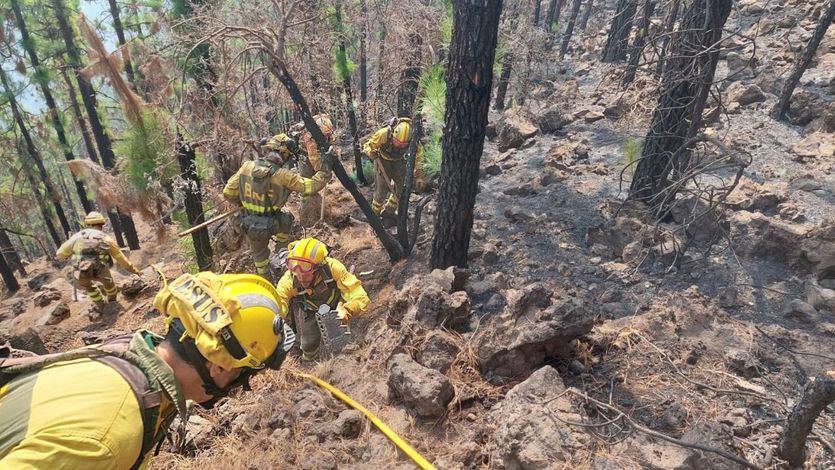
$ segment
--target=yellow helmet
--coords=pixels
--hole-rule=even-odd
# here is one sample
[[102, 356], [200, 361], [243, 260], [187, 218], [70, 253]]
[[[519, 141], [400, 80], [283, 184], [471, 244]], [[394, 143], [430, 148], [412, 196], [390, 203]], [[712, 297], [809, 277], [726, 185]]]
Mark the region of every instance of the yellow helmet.
[[278, 369], [294, 340], [294, 334], [284, 324], [282, 311], [278, 305], [276, 289], [264, 278], [251, 274], [216, 274], [209, 272], [202, 272], [194, 275], [185, 274], [163, 288], [155, 297], [153, 303], [154, 307], [166, 316], [165, 323], [171, 328], [175, 326], [182, 331], [180, 342], [191, 342], [206, 360], [227, 370], [239, 368], [260, 369], [266, 367]]
[[411, 136], [411, 128], [410, 119], [406, 118], [400, 118], [392, 130], [392, 144], [397, 148], [404, 148], [408, 147]]
[[320, 113], [313, 116], [314, 120], [328, 140], [331, 141], [333, 137], [334, 133], [334, 126], [330, 117], [327, 113]]
[[324, 262], [329, 253], [327, 246], [323, 242], [311, 237], [292, 242], [288, 246], [287, 268], [292, 271], [308, 273], [318, 265]]
[[295, 140], [283, 132], [272, 137], [262, 146], [262, 150], [277, 152], [285, 159], [289, 157], [298, 150], [298, 145]]
[[106, 221], [105, 220], [104, 216], [100, 213], [96, 211], [90, 211], [85, 217], [83, 221], [84, 225], [89, 226], [104, 225]]

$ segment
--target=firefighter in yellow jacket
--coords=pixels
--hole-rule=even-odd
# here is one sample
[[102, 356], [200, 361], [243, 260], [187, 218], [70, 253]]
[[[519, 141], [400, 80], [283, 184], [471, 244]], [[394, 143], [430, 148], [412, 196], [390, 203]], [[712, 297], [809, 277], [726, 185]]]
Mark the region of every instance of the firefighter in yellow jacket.
[[279, 134], [269, 139], [262, 149], [265, 154], [263, 158], [245, 162], [234, 176], [230, 178], [223, 191], [224, 197], [231, 202], [243, 207], [242, 225], [250, 244], [253, 259], [257, 273], [263, 276], [267, 276], [269, 261], [269, 241], [274, 234], [280, 244], [288, 242], [294, 218], [290, 213], [282, 210], [292, 191], [307, 196], [316, 193], [325, 187], [331, 176], [329, 159], [325, 158], [321, 167], [311, 178], [305, 178], [285, 167], [299, 154], [298, 143], [285, 134]]
[[187, 419], [186, 399], [208, 406], [248, 380], [251, 375], [266, 368], [278, 369], [294, 341], [294, 333], [284, 324], [274, 287], [267, 280], [252, 274], [227, 274], [199, 273], [184, 275], [162, 289], [154, 299], [153, 306], [164, 315], [167, 332], [164, 337], [143, 330], [105, 343], [54, 355], [0, 360], [0, 469], [42, 468], [47, 469], [142, 469], [174, 418]]
[[326, 304], [337, 311], [337, 317], [346, 322], [352, 317], [366, 312], [370, 301], [360, 281], [339, 261], [329, 256], [329, 250], [325, 244], [314, 238], [304, 238], [288, 245], [289, 251], [286, 263], [287, 269], [276, 286], [280, 308], [289, 312], [288, 321], [295, 324], [295, 330], [301, 335], [300, 344], [303, 362], [318, 359], [321, 340], [321, 334], [316, 321], [316, 313], [321, 305]]
[[139, 270], [125, 257], [114, 240], [102, 231], [105, 221], [103, 215], [94, 211], [86, 215], [83, 224], [88, 227], [75, 234], [62, 244], [57, 251], [56, 256], [62, 260], [73, 258], [76, 263], [74, 274], [79, 287], [84, 289], [89, 297], [99, 306], [103, 305], [105, 301], [101, 291], [94, 283], [101, 283], [107, 302], [115, 301], [118, 293], [118, 288], [113, 279], [109, 269], [114, 261], [126, 270], [134, 274], [139, 274]]
[[[406, 156], [411, 138], [411, 120], [407, 118], [395, 118], [390, 121], [388, 125], [375, 132], [363, 145], [363, 151], [375, 164], [375, 185], [372, 203], [372, 210], [378, 215], [384, 211], [395, 215], [398, 205], [398, 199], [402, 193], [406, 174]], [[416, 160], [416, 169], [424, 156], [422, 146], [418, 145]]]

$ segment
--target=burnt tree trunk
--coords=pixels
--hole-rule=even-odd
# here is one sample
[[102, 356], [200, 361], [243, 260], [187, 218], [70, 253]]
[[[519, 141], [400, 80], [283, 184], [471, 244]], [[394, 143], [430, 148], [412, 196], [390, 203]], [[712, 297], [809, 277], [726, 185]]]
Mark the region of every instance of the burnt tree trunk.
[[360, 0], [361, 30], [360, 35], [359, 68], [359, 83], [360, 101], [364, 106], [367, 101], [367, 57], [366, 53], [367, 43], [367, 22], [366, 24], [367, 13], [366, 0]]
[[564, 2], [564, 0], [551, 0], [548, 11], [546, 16], [545, 31], [552, 32], [554, 22], [559, 20], [560, 13]]
[[7, 101], [12, 112], [13, 118], [20, 132], [26, 147], [26, 152], [35, 164], [41, 180], [54, 207], [57, 216], [64, 232], [60, 238], [63, 239], [71, 229], [61, 204], [61, 199], [44, 165], [42, 157], [40, 153], [35, 146], [21, 111], [18, 106], [16, 98], [16, 94], [10, 85], [5, 71], [0, 68], [0, 81], [6, 94]]
[[401, 81], [397, 101], [397, 117], [411, 117], [414, 111], [414, 106], [418, 91], [419, 81], [421, 70], [420, 64], [421, 60], [422, 37], [418, 34], [412, 33], [409, 38], [410, 46], [412, 50], [412, 54], [406, 67], [401, 74]]
[[658, 77], [662, 77], [664, 70], [664, 66], [675, 26], [676, 21], [678, 18], [681, 0], [673, 0], [671, 4], [665, 21], [664, 32], [664, 36], [659, 54], [658, 60], [656, 66], [655, 75]]
[[[36, 52], [33, 40], [29, 35], [27, 26], [21, 13], [19, 0], [11, 0], [10, 2], [20, 33], [22, 45], [29, 57], [31, 65], [35, 71], [34, 78], [40, 88], [49, 112], [50, 118], [65, 159], [70, 162], [74, 157], [66, 137], [64, 126], [61, 121], [57, 106], [50, 88], [45, 70]], [[73, 176], [77, 194], [85, 211], [93, 211], [93, 206], [87, 195], [85, 187], [80, 180]]]
[[579, 29], [584, 32], [587, 30], [588, 22], [591, 16], [593, 9], [594, 4], [594, 0], [587, 0], [586, 8], [583, 15], [579, 25]]
[[79, 104], [76, 90], [69, 76], [66, 71], [67, 67], [60, 67], [61, 74], [67, 87], [67, 92], [71, 109], [78, 125], [84, 143], [88, 158], [98, 164], [101, 164], [97, 153], [93, 139], [83, 115]]
[[357, 181], [361, 184], [368, 184], [363, 172], [361, 147], [359, 141], [359, 130], [351, 83], [351, 78], [347, 63], [347, 48], [341, 14], [341, 3], [337, 2], [335, 6], [334, 21], [334, 25], [336, 29], [338, 48], [337, 65], [340, 70], [343, 91], [345, 98], [346, 113], [348, 118], [349, 129], [352, 139], [352, 145], [354, 156], [355, 170]]
[[24, 152], [19, 142], [17, 142], [17, 151], [20, 161], [22, 170], [29, 184], [29, 185], [50, 237], [56, 246], [60, 246], [62, 239], [58, 234], [48, 207], [44, 198], [40, 191], [40, 187], [34, 175], [32, 174], [31, 167], [23, 158]]
[[802, 467], [806, 459], [805, 446], [806, 440], [812, 429], [815, 420], [826, 407], [835, 401], [835, 376], [831, 377], [822, 375], [815, 378], [805, 389], [801, 398], [796, 404], [787, 418], [782, 437], [778, 445], [778, 455], [789, 463], [792, 468]]
[[[63, 0], [51, 0], [62, 37], [65, 44], [69, 63], [75, 73], [79, 91], [83, 102], [104, 168], [109, 170], [115, 166], [115, 156], [112, 149], [112, 143], [103, 126], [97, 112], [97, 102], [95, 92], [89, 81], [81, 72], [81, 60], [73, 36], [73, 32], [68, 22], [67, 15]], [[140, 248], [138, 237], [131, 216], [118, 211], [118, 223], [111, 217], [114, 231], [122, 231], [129, 247], [133, 250]]]
[[602, 59], [603, 63], [609, 63], [620, 62], [626, 59], [627, 49], [629, 36], [632, 28], [633, 18], [636, 12], [636, 0], [619, 0], [617, 6], [615, 15], [613, 18], [606, 43], [603, 50]]
[[538, 25], [540, 20], [541, 8], [542, 0], [535, 0], [534, 7], [533, 17], [532, 22], [533, 25], [536, 26]]
[[0, 228], [0, 251], [8, 264], [10, 269], [18, 271], [22, 277], [27, 275], [27, 273], [22, 262], [21, 258], [4, 228]]
[[669, 63], [660, 86], [659, 99], [630, 188], [630, 198], [646, 203], [655, 209], [659, 208], [662, 201], [671, 199], [670, 195], [664, 195], [670, 184], [669, 177], [672, 171], [680, 172], [681, 168], [686, 167], [689, 155], [687, 151], [680, 151], [683, 144], [696, 135], [702, 124], [702, 113], [712, 84], [720, 49], [717, 44], [721, 37], [723, 27], [731, 10], [732, 0], [695, 0], [685, 12], [680, 32], [676, 34], [671, 49]]
[[505, 100], [510, 78], [512, 72], [513, 54], [509, 51], [504, 54], [502, 62], [502, 66], [498, 83], [497, 88], [494, 105], [494, 109], [500, 111], [505, 109]]
[[447, 85], [444, 135], [442, 139], [442, 161], [430, 266], [434, 268], [444, 268], [454, 265], [462, 267], [466, 266], [473, 219], [473, 209], [478, 188], [479, 166], [482, 154], [493, 79], [492, 69], [497, 41], [498, 25], [502, 7], [502, 0], [489, 0], [476, 2], [471, 0], [453, 0], [454, 22], [446, 80]]
[[385, 63], [384, 58], [386, 39], [386, 34], [387, 34], [385, 22], [381, 20], [380, 24], [379, 43], [377, 66], [377, 86], [375, 96], [378, 108], [383, 103], [384, 97], [384, 65]]
[[[205, 215], [202, 203], [202, 191], [200, 178], [197, 172], [195, 149], [191, 145], [180, 140], [177, 149], [177, 156], [182, 178], [185, 183], [184, 190], [184, 200], [185, 210], [190, 226], [195, 226], [205, 222]], [[198, 267], [201, 271], [208, 271], [212, 269], [213, 261], [213, 253], [207, 226], [191, 233]]]
[[[114, 29], [118, 40], [118, 44], [122, 47], [124, 47], [126, 43], [123, 26], [121, 21], [119, 8], [115, 0], [108, 0], [111, 16], [112, 16]], [[122, 54], [125, 72], [126, 72], [128, 80], [135, 88], [135, 76], [133, 67], [130, 56], [129, 54]]]
[[581, 0], [573, 0], [572, 8], [569, 19], [567, 23], [560, 50], [559, 57], [562, 58], [567, 52], [576, 22], [577, 17], [579, 14], [581, 4]]
[[3, 280], [6, 287], [9, 292], [15, 292], [20, 289], [20, 285], [15, 277], [11, 268], [3, 254], [0, 254], [0, 276]]
[[789, 108], [791, 97], [803, 74], [812, 61], [819, 46], [829, 27], [835, 19], [835, 0], [830, 0], [812, 36], [807, 44], [801, 57], [795, 64], [790, 75], [783, 88], [777, 103], [773, 109], [771, 114], [774, 119], [780, 120], [784, 119]]
[[630, 49], [629, 64], [622, 80], [622, 86], [626, 86], [634, 81], [646, 41], [647, 31], [655, 6], [654, 0], [644, 0], [642, 15], [638, 27], [638, 31], [634, 41]]

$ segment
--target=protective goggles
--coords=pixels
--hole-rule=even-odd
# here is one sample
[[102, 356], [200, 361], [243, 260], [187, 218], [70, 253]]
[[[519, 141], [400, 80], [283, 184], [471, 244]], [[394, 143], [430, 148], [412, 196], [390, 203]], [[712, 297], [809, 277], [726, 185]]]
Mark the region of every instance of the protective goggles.
[[286, 266], [289, 271], [299, 274], [309, 274], [315, 269], [316, 265], [308, 259], [296, 257], [289, 257], [286, 262]]

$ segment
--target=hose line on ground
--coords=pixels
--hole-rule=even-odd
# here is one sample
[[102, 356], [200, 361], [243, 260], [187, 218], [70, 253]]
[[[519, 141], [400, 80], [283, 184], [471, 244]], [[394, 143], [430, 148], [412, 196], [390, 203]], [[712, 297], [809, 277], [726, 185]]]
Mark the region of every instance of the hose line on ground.
[[295, 376], [309, 380], [313, 382], [320, 387], [328, 391], [336, 397], [355, 409], [362, 413], [390, 440], [402, 451], [407, 455], [423, 470], [435, 470], [435, 467], [400, 437], [374, 414], [340, 390], [327, 382], [313, 375], [291, 370]]

